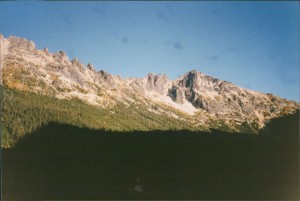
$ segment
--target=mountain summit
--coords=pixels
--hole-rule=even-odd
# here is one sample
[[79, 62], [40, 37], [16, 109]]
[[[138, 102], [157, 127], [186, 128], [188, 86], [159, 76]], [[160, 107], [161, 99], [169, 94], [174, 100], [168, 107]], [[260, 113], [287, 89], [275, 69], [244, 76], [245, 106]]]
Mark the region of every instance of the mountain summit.
[[221, 124], [226, 125], [227, 129], [235, 132], [239, 132], [246, 126], [248, 131], [256, 133], [271, 119], [293, 113], [299, 108], [299, 104], [270, 94], [266, 94], [242, 88], [231, 83], [208, 76], [195, 70], [188, 72], [176, 80], [171, 80], [165, 75], [156, 75], [151, 73], [142, 78], [130, 78], [124, 79], [118, 76], [112, 75], [102, 70], [96, 71], [92, 64], [84, 65], [76, 58], [70, 61], [65, 52], [61, 51], [54, 53], [50, 53], [47, 48], [41, 50], [37, 50], [33, 42], [25, 39], [12, 36], [6, 39], [1, 35], [0, 39], [1, 43], [1, 50], [3, 81], [3, 85], [8, 88], [21, 91], [32, 92], [39, 95], [44, 95], [61, 99], [71, 99], [76, 98], [81, 100], [88, 104], [101, 108], [111, 108], [113, 113], [113, 108], [117, 105], [122, 105], [128, 107], [133, 105], [142, 104], [147, 111], [160, 115], [182, 120], [193, 125], [193, 129], [209, 129], [213, 128], [218, 129]]

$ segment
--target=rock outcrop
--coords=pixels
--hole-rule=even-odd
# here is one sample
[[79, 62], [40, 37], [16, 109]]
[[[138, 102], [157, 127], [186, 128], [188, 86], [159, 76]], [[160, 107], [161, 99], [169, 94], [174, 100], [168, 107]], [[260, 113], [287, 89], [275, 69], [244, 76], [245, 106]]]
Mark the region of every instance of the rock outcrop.
[[[197, 124], [213, 126], [209, 121], [214, 120], [223, 122], [229, 127], [235, 130], [239, 131], [239, 125], [244, 122], [252, 126], [254, 131], [256, 131], [264, 126], [267, 121], [273, 118], [294, 112], [299, 109], [299, 104], [270, 94], [266, 94], [242, 88], [229, 82], [220, 80], [206, 75], [195, 70], [190, 71], [181, 77], [175, 80], [171, 80], [165, 75], [156, 75], [151, 73], [143, 78], [132, 78], [122, 79], [121, 77], [112, 75], [102, 70], [96, 71], [92, 64], [84, 65], [76, 58], [70, 61], [66, 53], [62, 51], [55, 53], [50, 53], [48, 49], [37, 50], [33, 42], [22, 38], [14, 37], [5, 38], [0, 34], [2, 59], [3, 84], [7, 87], [52, 96], [63, 99], [73, 98], [76, 97], [90, 104], [96, 105], [100, 107], [112, 107], [119, 103], [127, 105], [135, 104], [138, 102], [147, 106], [150, 112], [152, 107], [159, 108], [155, 112], [164, 115], [168, 115], [194, 122]], [[185, 115], [180, 115], [179, 111]]]

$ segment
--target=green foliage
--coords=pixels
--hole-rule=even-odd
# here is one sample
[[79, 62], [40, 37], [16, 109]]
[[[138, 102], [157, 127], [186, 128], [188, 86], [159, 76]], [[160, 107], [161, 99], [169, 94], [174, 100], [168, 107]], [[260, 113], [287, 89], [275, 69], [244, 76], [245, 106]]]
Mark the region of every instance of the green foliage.
[[159, 115], [148, 111], [148, 109], [145, 105], [137, 103], [129, 106], [122, 104], [117, 104], [112, 109], [93, 106], [87, 104], [78, 99], [64, 100], [43, 95], [39, 95], [28, 92], [23, 92], [6, 88], [2, 88], [1, 90], [3, 94], [2, 105], [2, 138], [1, 147], [12, 147], [21, 137], [50, 122], [55, 122], [63, 124], [67, 124], [96, 129], [101, 129], [119, 131], [124, 131], [139, 130], [143, 131], [152, 130], [168, 130], [193, 129], [194, 126], [182, 120], [180, 120], [163, 115]]
[[[67, 100], [54, 98], [54, 97], [11, 89], [5, 87], [1, 87], [2, 101], [2, 136], [1, 147], [12, 147], [22, 137], [27, 134], [31, 133], [38, 128], [51, 122], [66, 124], [93, 129], [102, 129], [116, 131], [135, 131], [166, 130], [204, 130], [209, 131], [209, 128], [230, 132], [234, 132], [238, 131], [246, 133], [255, 133], [258, 129], [258, 125], [252, 124], [245, 122], [234, 130], [228, 127], [222, 120], [210, 119], [206, 125], [197, 125], [197, 121], [191, 117], [181, 112], [162, 104], [156, 105], [152, 103], [152, 109], [157, 110], [161, 108], [166, 111], [171, 111], [180, 118], [173, 118], [161, 111], [161, 115], [149, 111], [149, 107], [137, 100], [134, 104], [128, 105], [120, 103], [112, 107], [103, 108], [89, 105], [78, 99]], [[202, 118], [200, 114], [195, 118]]]

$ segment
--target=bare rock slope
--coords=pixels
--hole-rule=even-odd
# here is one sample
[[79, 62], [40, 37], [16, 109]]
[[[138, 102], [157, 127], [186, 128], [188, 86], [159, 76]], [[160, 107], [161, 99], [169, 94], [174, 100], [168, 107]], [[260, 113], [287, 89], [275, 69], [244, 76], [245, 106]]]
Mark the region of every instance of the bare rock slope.
[[242, 88], [229, 82], [220, 80], [206, 75], [195, 70], [190, 71], [181, 77], [175, 80], [171, 80], [165, 75], [159, 75], [149, 74], [143, 78], [132, 78], [124, 79], [119, 76], [115, 76], [101, 70], [97, 71], [92, 64], [85, 65], [75, 58], [70, 60], [65, 52], [61, 51], [54, 53], [50, 53], [46, 47], [42, 50], [37, 50], [33, 42], [25, 39], [12, 36], [6, 39], [0, 34], [2, 77], [2, 82], [4, 86], [15, 89], [24, 91], [28, 91], [44, 95], [53, 96], [62, 99], [78, 98], [89, 104], [101, 107], [108, 107], [112, 108], [117, 104], [121, 103], [127, 106], [137, 102], [145, 104], [150, 112], [182, 119], [194, 124], [196, 128], [217, 128], [220, 123], [227, 125], [230, 130], [240, 132], [242, 126], [246, 124], [255, 133], [264, 126], [271, 119], [293, 113], [299, 108], [299, 104], [270, 94], [266, 94]]

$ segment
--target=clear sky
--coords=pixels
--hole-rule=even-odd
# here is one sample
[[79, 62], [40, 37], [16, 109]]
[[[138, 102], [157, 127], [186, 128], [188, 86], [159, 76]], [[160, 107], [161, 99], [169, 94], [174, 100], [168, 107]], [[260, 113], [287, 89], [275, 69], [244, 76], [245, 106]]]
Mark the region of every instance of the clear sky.
[[148, 72], [167, 74], [169, 78], [174, 79], [187, 72], [194, 69], [217, 78], [229, 81], [240, 86], [258, 91], [272, 93], [279, 96], [299, 101], [299, 2], [243, 2], [224, 2], [220, 1], [212, 2], [133, 2], [129, 1], [121, 2], [90, 2], [78, 1], [76, 2], [0, 2], [0, 32], [6, 37], [13, 35], [26, 38], [34, 41], [39, 49], [48, 47], [50, 52], [62, 50], [68, 54], [70, 59], [76, 57], [85, 64], [91, 62], [98, 70], [102, 69], [112, 74], [124, 77], [144, 77]]

